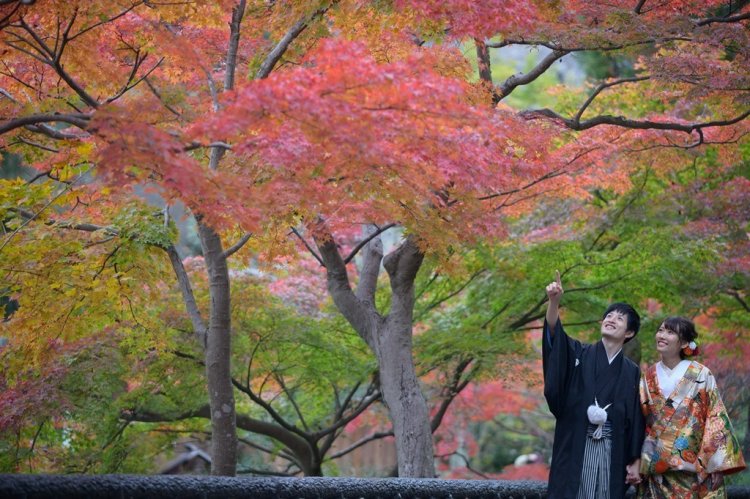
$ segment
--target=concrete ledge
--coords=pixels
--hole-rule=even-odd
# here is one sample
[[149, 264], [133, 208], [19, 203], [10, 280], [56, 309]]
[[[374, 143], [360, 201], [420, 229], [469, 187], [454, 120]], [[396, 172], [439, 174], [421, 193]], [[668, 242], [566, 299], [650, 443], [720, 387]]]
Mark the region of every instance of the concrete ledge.
[[[92, 475], [0, 475], [0, 497], [16, 499], [93, 499], [106, 498], [129, 499], [171, 498], [202, 499], [235, 499], [242, 498], [265, 499], [289, 499], [304, 498], [327, 499], [384, 499], [388, 498], [457, 499], [461, 498], [516, 499], [541, 499], [546, 497], [546, 483], [526, 481], [453, 480], [389, 478], [377, 479], [355, 478], [270, 478], [191, 476]], [[728, 487], [728, 498], [733, 499], [750, 499], [750, 487], [735, 487]]]

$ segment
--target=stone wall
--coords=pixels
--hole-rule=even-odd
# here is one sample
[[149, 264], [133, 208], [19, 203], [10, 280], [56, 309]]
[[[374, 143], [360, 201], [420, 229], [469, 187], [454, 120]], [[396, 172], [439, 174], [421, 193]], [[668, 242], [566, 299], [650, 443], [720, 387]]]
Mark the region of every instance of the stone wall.
[[[390, 478], [375, 479], [357, 478], [282, 478], [183, 476], [91, 475], [20, 475], [0, 475], [0, 498], [16, 499], [93, 499], [106, 498], [129, 499], [171, 498], [190, 499], [235, 499], [239, 498], [270, 499], [314, 498], [319, 499], [379, 499], [394, 498], [477, 499], [482, 498], [503, 499], [540, 499], [546, 497], [546, 483], [526, 481], [455, 480]], [[750, 487], [734, 487], [728, 489], [730, 499], [750, 499]]]

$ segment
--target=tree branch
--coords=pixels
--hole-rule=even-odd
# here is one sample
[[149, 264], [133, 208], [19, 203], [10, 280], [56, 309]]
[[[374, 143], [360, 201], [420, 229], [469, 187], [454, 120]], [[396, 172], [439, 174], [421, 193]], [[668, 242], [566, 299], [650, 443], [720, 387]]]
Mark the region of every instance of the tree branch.
[[179, 288], [194, 331], [201, 346], [205, 348], [207, 337], [208, 328], [203, 320], [197, 305], [191, 285], [189, 277], [185, 269], [181, 259], [173, 245], [163, 248], [167, 253], [174, 272], [177, 279]]
[[563, 50], [554, 50], [545, 57], [533, 68], [527, 74], [518, 74], [510, 76], [505, 82], [500, 85], [500, 91], [503, 98], [508, 96], [516, 87], [530, 83], [546, 72], [546, 70], [560, 58], [569, 53], [569, 51]]
[[488, 48], [485, 42], [481, 39], [475, 37], [474, 41], [476, 50], [478, 65], [479, 79], [491, 85], [493, 84], [491, 68], [491, 62]]
[[39, 125], [45, 123], [52, 123], [59, 122], [71, 124], [85, 131], [90, 119], [90, 115], [82, 114], [46, 113], [25, 116], [11, 119], [0, 122], [0, 135], [4, 134], [17, 128]]
[[[226, 68], [224, 86], [224, 91], [232, 90], [234, 83], [234, 77], [237, 61], [238, 46], [240, 37], [241, 22], [244, 15], [245, 5], [245, 0], [239, 0], [238, 4], [233, 8], [232, 17], [230, 24], [230, 39], [225, 62]], [[212, 171], [218, 169], [219, 163], [227, 149], [220, 147], [212, 147], [209, 160], [209, 167]], [[217, 91], [210, 72], [206, 71], [214, 103], [214, 109], [218, 112], [219, 106]]]
[[428, 312], [439, 306], [446, 301], [459, 294], [476, 278], [487, 271], [487, 269], [481, 269], [473, 274], [468, 280], [463, 283], [455, 290], [442, 297], [435, 300], [429, 304], [423, 309], [415, 315], [415, 320], [418, 320]]
[[525, 111], [520, 114], [530, 119], [540, 116], [544, 116], [553, 119], [562, 123], [570, 129], [578, 131], [586, 130], [601, 125], [610, 125], [632, 129], [649, 129], [681, 131], [690, 134], [695, 131], [705, 128], [728, 126], [735, 124], [750, 116], [750, 110], [746, 111], [734, 118], [726, 120], [718, 120], [699, 123], [688, 124], [684, 124], [672, 122], [661, 122], [646, 120], [635, 120], [619, 116], [604, 115], [589, 119], [581, 122], [577, 122], [573, 119], [567, 119], [549, 109], [539, 109], [541, 110]]
[[645, 81], [650, 79], [649, 75], [642, 77], [625, 78], [606, 83], [600, 83], [584, 103], [576, 114], [574, 118], [573, 118], [575, 122], [580, 123], [580, 119], [587, 108], [598, 95], [602, 91], [607, 88], [626, 83]]
[[385, 432], [377, 432], [370, 435], [362, 438], [354, 443], [348, 447], [338, 452], [331, 454], [330, 459], [336, 459], [350, 453], [360, 447], [372, 441], [388, 437], [394, 436], [393, 430]]
[[[471, 381], [474, 376], [470, 374], [462, 380], [462, 375], [475, 359], [469, 358], [459, 362], [455, 369], [451, 381], [448, 385], [443, 387], [440, 406], [433, 417], [430, 423], [432, 434], [438, 429], [451, 403]], [[471, 370], [476, 372], [476, 367]]]
[[229, 248], [225, 250], [223, 254], [224, 258], [227, 258], [235, 253], [241, 249], [252, 237], [253, 233], [246, 233], [240, 240]]
[[324, 15], [330, 8], [338, 2], [338, 0], [333, 0], [330, 5], [318, 9], [309, 16], [305, 16], [298, 20], [286, 33], [264, 60], [256, 74], [255, 79], [263, 79], [268, 77], [276, 64], [281, 58], [288, 48], [292, 41], [300, 35], [313, 20]]
[[389, 229], [397, 225], [396, 223], [391, 223], [379, 228], [378, 228], [357, 244], [354, 249], [350, 252], [348, 256], [344, 258], [344, 263], [347, 264], [355, 257], [359, 250], [367, 244], [373, 239]]
[[706, 18], [696, 22], [696, 26], [705, 26], [714, 23], [731, 23], [738, 22], [743, 20], [750, 19], [750, 11], [744, 13], [726, 17], [714, 17]]
[[384, 258], [383, 262], [384, 266], [390, 277], [392, 290], [396, 291], [406, 286], [412, 286], [417, 273], [420, 267], [424, 257], [424, 253], [418, 248], [413, 235], [409, 235], [399, 247]]
[[318, 254], [306, 240], [299, 232], [296, 228], [292, 227], [291, 230], [300, 240], [305, 246], [315, 259], [319, 262], [321, 266], [325, 266], [325, 265], [322, 259]]
[[371, 321], [380, 319], [372, 303], [367, 304], [359, 299], [352, 290], [346, 266], [331, 234], [325, 234], [326, 240], [315, 239], [323, 263], [326, 269], [327, 283], [327, 288], [337, 307], [344, 316], [373, 351], [377, 351], [377, 347], [372, 336], [372, 328]]
[[[383, 259], [383, 249], [381, 237], [379, 237], [382, 230], [375, 230], [364, 239], [352, 252], [350, 256], [354, 254], [361, 247], [363, 242], [367, 245], [364, 253], [362, 267], [360, 272], [359, 281], [355, 293], [356, 297], [360, 300], [368, 302], [374, 305], [378, 277], [380, 273], [380, 266]], [[372, 230], [372, 226], [364, 230]], [[345, 258], [344, 263], [348, 261]]]

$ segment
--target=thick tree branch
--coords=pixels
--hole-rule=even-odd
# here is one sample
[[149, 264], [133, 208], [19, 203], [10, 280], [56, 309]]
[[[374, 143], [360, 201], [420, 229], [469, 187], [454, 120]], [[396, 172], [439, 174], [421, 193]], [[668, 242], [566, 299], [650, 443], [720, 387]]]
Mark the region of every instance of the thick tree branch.
[[[270, 437], [280, 442], [290, 449], [297, 457], [303, 459], [303, 470], [306, 463], [311, 463], [312, 452], [306, 440], [291, 432], [287, 431], [278, 425], [250, 417], [245, 415], [237, 414], [236, 419], [237, 427], [250, 432]], [[121, 411], [120, 417], [125, 421], [134, 421], [150, 423], [172, 422], [192, 418], [210, 419], [211, 413], [210, 406], [207, 404], [195, 409], [173, 414], [165, 414], [144, 410]]]
[[391, 288], [396, 292], [394, 296], [400, 295], [400, 291], [405, 287], [412, 286], [424, 258], [424, 254], [417, 246], [414, 236], [410, 235], [404, 241], [397, 249], [387, 255], [383, 260], [383, 264], [390, 277], [391, 283]]
[[737, 123], [747, 118], [750, 114], [750, 110], [746, 111], [734, 118], [726, 120], [718, 120], [699, 123], [685, 124], [673, 122], [664, 122], [645, 120], [635, 120], [619, 116], [603, 115], [579, 122], [574, 119], [568, 119], [549, 109], [542, 109], [538, 110], [528, 111], [521, 112], [522, 116], [532, 119], [538, 116], [542, 116], [550, 118], [560, 122], [572, 130], [580, 131], [585, 130], [602, 125], [609, 125], [633, 129], [648, 129], [681, 131], [689, 134], [705, 128], [729, 126]]
[[744, 13], [726, 17], [714, 17], [706, 18], [696, 22], [696, 26], [705, 26], [714, 23], [731, 23], [738, 22], [743, 20], [750, 19], [750, 11]]
[[268, 77], [277, 63], [286, 51], [293, 40], [297, 38], [306, 28], [312, 22], [316, 19], [323, 16], [330, 8], [338, 2], [338, 0], [333, 0], [330, 5], [318, 9], [310, 15], [303, 17], [296, 22], [285, 34], [264, 60], [256, 74], [255, 79], [263, 79]]
[[75, 126], [85, 131], [90, 119], [90, 115], [71, 113], [73, 114], [59, 113], [43, 113], [41, 114], [36, 114], [10, 119], [0, 122], [0, 135], [4, 134], [17, 128], [33, 126], [38, 126], [45, 123], [67, 123]]
[[[371, 304], [374, 306], [378, 277], [380, 273], [380, 267], [383, 257], [383, 250], [382, 241], [380, 237], [380, 231], [374, 230], [374, 234], [368, 234], [365, 240], [367, 244], [364, 251], [363, 260], [358, 283], [355, 294], [358, 299]], [[365, 231], [374, 229], [372, 227], [368, 227]]]
[[480, 39], [476, 38], [474, 39], [478, 63], [478, 71], [480, 80], [481, 80], [491, 85], [493, 84], [491, 68], [491, 62], [488, 48], [485, 42]]
[[634, 9], [634, 11], [636, 14], [640, 14], [642, 13], [642, 9], [647, 0], [639, 0], [637, 4]]
[[81, 139], [81, 136], [74, 134], [61, 132], [47, 125], [43, 124], [36, 125], [26, 125], [25, 128], [30, 131], [34, 133], [38, 133], [46, 136], [53, 139], [58, 140], [77, 140]]
[[514, 89], [521, 85], [525, 85], [530, 83], [545, 73], [547, 69], [559, 59], [570, 52], [565, 50], [555, 50], [546, 56], [533, 68], [527, 74], [518, 74], [510, 76], [507, 80], [500, 85], [500, 91], [503, 98], [508, 96]]
[[194, 331], [201, 346], [205, 347], [208, 328], [201, 315], [196, 302], [188, 274], [185, 269], [181, 259], [173, 245], [163, 248], [167, 253], [174, 272], [177, 279], [179, 288]]
[[373, 314], [377, 315], [373, 304], [366, 306], [352, 291], [346, 266], [331, 235], [327, 233], [327, 240], [315, 240], [323, 263], [326, 269], [327, 281], [327, 287], [337, 307], [358, 333], [375, 352], [376, 346], [373, 341], [370, 321], [376, 318]]
[[537, 46], [543, 46], [554, 51], [558, 50], [566, 52], [597, 51], [614, 51], [636, 46], [660, 43], [671, 41], [693, 41], [692, 38], [683, 36], [674, 36], [670, 37], [648, 39], [621, 44], [598, 45], [584, 46], [563, 46], [558, 43], [547, 40], [538, 40], [510, 39], [497, 42], [487, 42], [487, 48], [501, 48], [514, 45]]
[[[236, 67], [241, 24], [244, 15], [246, 0], [239, 0], [238, 4], [233, 8], [232, 17], [230, 24], [230, 40], [225, 62], [226, 67], [224, 85], [224, 91], [232, 90], [234, 85], [234, 78]], [[222, 147], [212, 147], [209, 160], [209, 168], [213, 170], [218, 169], [219, 163], [225, 153], [226, 149]], [[218, 110], [219, 106], [217, 92], [210, 72], [207, 71], [215, 110]]]

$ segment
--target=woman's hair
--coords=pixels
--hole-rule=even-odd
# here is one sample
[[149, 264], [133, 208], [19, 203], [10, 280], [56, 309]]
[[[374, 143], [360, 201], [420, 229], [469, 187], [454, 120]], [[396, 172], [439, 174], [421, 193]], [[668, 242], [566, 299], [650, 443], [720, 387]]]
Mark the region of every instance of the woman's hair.
[[[692, 342], [697, 338], [698, 334], [692, 321], [684, 317], [678, 316], [667, 317], [663, 322], [665, 328], [676, 333], [679, 337], [681, 342]], [[685, 353], [681, 349], [680, 355], [683, 360], [686, 356]]]
[[627, 316], [627, 331], [633, 331], [633, 335], [625, 340], [625, 343], [633, 339], [637, 335], [640, 328], [640, 316], [631, 305], [621, 302], [615, 302], [608, 306], [602, 317], [603, 320], [610, 312], [615, 311]]

